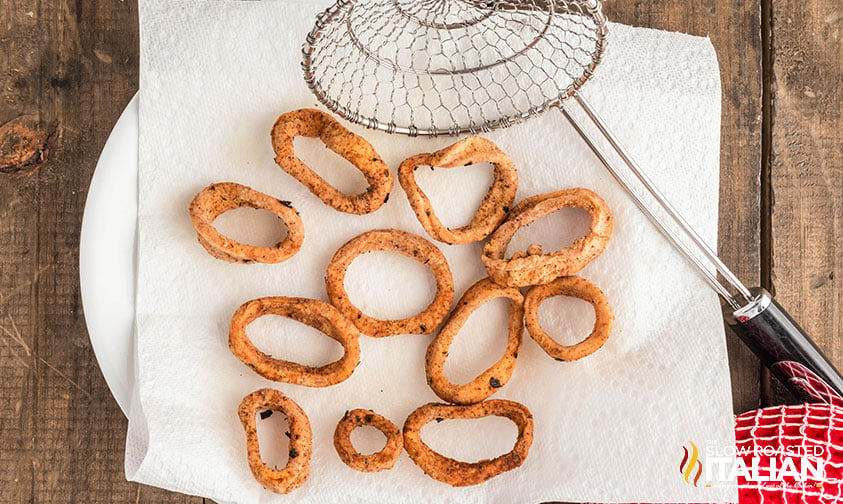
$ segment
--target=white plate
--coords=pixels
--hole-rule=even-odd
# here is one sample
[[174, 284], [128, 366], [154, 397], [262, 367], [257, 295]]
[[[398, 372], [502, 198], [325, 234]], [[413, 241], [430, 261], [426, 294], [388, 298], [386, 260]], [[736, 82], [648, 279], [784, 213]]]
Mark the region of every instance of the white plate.
[[127, 413], [134, 379], [133, 366], [133, 333], [134, 319], [138, 157], [138, 95], [136, 94], [124, 110], [109, 137], [101, 154], [89, 189], [83, 217], [80, 242], [80, 284], [83, 307], [90, 340], [99, 365], [112, 393], [123, 412]]

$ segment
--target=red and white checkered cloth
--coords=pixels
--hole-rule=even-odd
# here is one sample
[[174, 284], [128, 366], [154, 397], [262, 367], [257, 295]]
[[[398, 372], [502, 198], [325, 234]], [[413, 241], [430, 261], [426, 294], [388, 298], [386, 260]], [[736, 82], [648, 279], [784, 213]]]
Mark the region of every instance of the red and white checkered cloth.
[[[753, 458], [759, 458], [761, 472], [770, 465], [770, 457], [775, 459], [775, 467], [781, 469], [789, 453], [809, 453], [813, 461], [819, 460], [823, 462], [824, 476], [821, 481], [809, 478], [801, 481], [789, 476], [773, 481], [748, 481], [746, 477], [738, 476], [739, 504], [843, 504], [843, 406], [828, 404], [804, 404], [792, 406], [777, 406], [747, 412], [736, 417], [736, 459], [741, 457], [746, 467], [751, 467]], [[686, 455], [679, 472], [684, 470]], [[794, 462], [798, 471], [800, 462]], [[799, 459], [790, 454], [791, 459]]]
[[785, 503], [792, 504], [837, 503], [843, 500], [843, 414], [843, 408], [824, 404], [805, 404], [796, 406], [780, 406], [756, 410], [736, 416], [736, 446], [738, 455], [749, 466], [753, 457], [759, 457], [766, 462], [771, 457], [776, 458], [777, 467], [781, 467], [788, 453], [810, 453], [824, 462], [825, 477], [820, 481], [809, 479], [802, 481], [786, 476], [780, 481], [748, 481], [743, 477], [738, 478], [740, 504], [762, 504]]

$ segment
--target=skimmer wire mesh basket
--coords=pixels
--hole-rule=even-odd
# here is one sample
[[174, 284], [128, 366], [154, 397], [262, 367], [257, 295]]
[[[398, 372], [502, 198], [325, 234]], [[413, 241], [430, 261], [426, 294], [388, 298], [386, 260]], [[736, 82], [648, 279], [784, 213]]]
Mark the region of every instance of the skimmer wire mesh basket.
[[474, 133], [508, 126], [557, 106], [588, 80], [602, 57], [606, 38], [606, 20], [595, 0], [341, 0], [320, 15], [303, 48], [303, 67], [307, 84], [320, 102], [343, 118], [371, 128], [410, 135], [428, 135]]

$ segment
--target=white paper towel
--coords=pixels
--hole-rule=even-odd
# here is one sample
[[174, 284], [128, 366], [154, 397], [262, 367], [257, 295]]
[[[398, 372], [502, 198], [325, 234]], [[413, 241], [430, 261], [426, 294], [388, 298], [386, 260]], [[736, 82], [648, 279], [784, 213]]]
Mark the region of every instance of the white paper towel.
[[[425, 236], [397, 182], [387, 205], [371, 215], [351, 216], [331, 210], [275, 165], [268, 132], [279, 113], [316, 104], [303, 83], [299, 66], [301, 42], [325, 2], [146, 0], [140, 2], [141, 36], [140, 180], [136, 371], [138, 376], [127, 438], [126, 465], [128, 479], [227, 502], [479, 502], [534, 503], [550, 500], [620, 502], [712, 502], [737, 500], [733, 489], [687, 485], [677, 470], [686, 444], [734, 444], [728, 369], [718, 300], [635, 207], [557, 111], [487, 136], [512, 157], [519, 171], [518, 199], [561, 188], [584, 186], [604, 196], [616, 216], [615, 234], [606, 252], [580, 273], [604, 290], [616, 313], [615, 329], [601, 351], [575, 363], [559, 363], [547, 357], [527, 335], [512, 380], [494, 396], [527, 404], [535, 416], [535, 440], [524, 466], [476, 487], [452, 488], [429, 478], [403, 453], [393, 471], [365, 475], [349, 469], [338, 459], [331, 442], [333, 429], [346, 409], [371, 408], [400, 425], [415, 407], [437, 399], [425, 383], [422, 358], [430, 336], [361, 337], [362, 362], [350, 379], [331, 388], [313, 389], [264, 380], [242, 364], [226, 347], [229, 317], [241, 303], [260, 296], [283, 295], [326, 299], [323, 274], [333, 252], [350, 238], [370, 229], [396, 227]], [[716, 240], [719, 148], [720, 94], [717, 61], [708, 39], [612, 25], [609, 51], [585, 93], [666, 193], [711, 244]], [[233, 265], [211, 258], [197, 242], [186, 211], [191, 198], [203, 187], [216, 181], [235, 181], [293, 203], [303, 216], [306, 238], [296, 257], [279, 265]], [[314, 434], [313, 471], [303, 487], [287, 497], [263, 491], [250, 474], [236, 407], [247, 393], [270, 385], [293, 397], [310, 416]], [[430, 276], [413, 262], [381, 253], [364, 256], [351, 266], [347, 282], [350, 295], [372, 315], [408, 315], [433, 295]], [[467, 380], [493, 362], [504, 349], [503, 302], [492, 302], [470, 321], [455, 341], [447, 371], [452, 380]], [[425, 429], [425, 437], [433, 447], [467, 460], [497, 455], [511, 449], [516, 430], [505, 419], [443, 423]], [[420, 173], [421, 182], [448, 223], [459, 224], [480, 200], [491, 176], [481, 167]], [[259, 345], [274, 355], [315, 364], [338, 356], [325, 337], [278, 317], [266, 317], [248, 328]], [[442, 148], [454, 139], [411, 139], [351, 127], [371, 141], [393, 170], [407, 156]], [[567, 210], [534, 225], [517, 241], [522, 249], [531, 238], [557, 248], [588, 226], [584, 216]], [[586, 334], [593, 315], [580, 304], [554, 299], [540, 313], [550, 333]], [[484, 275], [479, 245], [439, 246], [453, 269], [457, 297]], [[259, 239], [267, 230], [236, 228], [259, 212], [243, 210], [220, 224], [226, 230]], [[317, 170], [346, 190], [360, 186], [350, 168]], [[321, 147], [299, 143], [309, 162], [333, 161]]]

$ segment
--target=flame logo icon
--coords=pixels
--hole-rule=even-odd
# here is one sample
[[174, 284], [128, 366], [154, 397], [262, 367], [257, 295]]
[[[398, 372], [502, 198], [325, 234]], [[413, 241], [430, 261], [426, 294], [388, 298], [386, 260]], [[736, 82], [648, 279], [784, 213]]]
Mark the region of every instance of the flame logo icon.
[[[686, 483], [690, 484], [692, 483], [696, 487], [701, 476], [702, 472], [702, 466], [699, 457], [698, 447], [691, 441], [689, 441], [691, 448], [690, 453], [688, 448], [683, 446], [684, 455], [680, 464], [680, 472], [683, 476]], [[690, 479], [695, 470], [696, 472], [692, 481]]]

